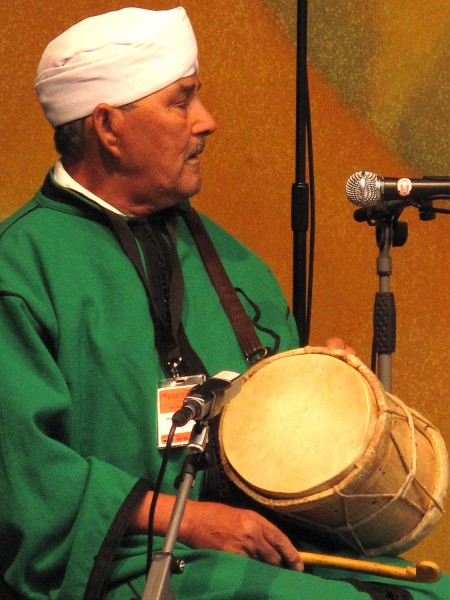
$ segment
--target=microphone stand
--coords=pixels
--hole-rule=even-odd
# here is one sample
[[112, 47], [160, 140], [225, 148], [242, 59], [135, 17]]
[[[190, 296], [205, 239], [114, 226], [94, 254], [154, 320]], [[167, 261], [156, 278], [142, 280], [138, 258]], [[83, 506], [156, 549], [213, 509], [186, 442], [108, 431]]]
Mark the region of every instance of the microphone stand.
[[393, 294], [390, 290], [390, 277], [392, 273], [392, 261], [390, 252], [392, 233], [391, 219], [384, 219], [377, 223], [377, 239], [379, 250], [377, 261], [377, 272], [379, 280], [379, 290], [376, 294], [375, 298], [373, 318], [373, 348], [372, 352], [378, 356], [378, 376], [386, 391], [392, 392], [392, 354], [395, 350], [396, 334], [396, 323], [395, 300]]
[[295, 173], [296, 181], [292, 184], [291, 197], [291, 226], [293, 233], [293, 315], [295, 319], [299, 336], [300, 346], [307, 345], [309, 334], [309, 322], [310, 300], [307, 296], [308, 287], [307, 282], [307, 235], [310, 219], [314, 216], [310, 214], [309, 187], [305, 182], [306, 160], [306, 137], [309, 112], [309, 101], [307, 71], [307, 0], [297, 0], [297, 59], [296, 92], [296, 163]]
[[[354, 213], [354, 219], [358, 222], [366, 222], [370, 225], [376, 225], [376, 239], [380, 251], [377, 260], [377, 273], [379, 277], [379, 290], [376, 295], [374, 309], [372, 359], [371, 368], [378, 376], [386, 391], [392, 392], [392, 354], [395, 350], [396, 340], [396, 315], [394, 295], [390, 290], [390, 276], [392, 272], [392, 262], [390, 254], [390, 246], [402, 246], [406, 243], [408, 232], [408, 227], [406, 222], [399, 221], [399, 217], [405, 207], [414, 206], [419, 209], [420, 220], [427, 221], [433, 220], [437, 213], [450, 214], [450, 210], [433, 207], [433, 200], [441, 198], [437, 195], [413, 201], [408, 198], [381, 201], [372, 206], [367, 206], [357, 209]], [[448, 177], [430, 178], [439, 181], [449, 181]], [[349, 199], [354, 203], [353, 192]], [[443, 194], [442, 199], [449, 199], [447, 195]], [[378, 354], [378, 370], [375, 358]]]
[[188, 454], [184, 462], [182, 470], [177, 480], [178, 490], [174, 507], [161, 551], [154, 554], [147, 579], [142, 600], [175, 600], [175, 596], [171, 588], [171, 575], [183, 573], [185, 565], [184, 560], [175, 558], [173, 553], [182, 519], [190, 492], [194, 485], [197, 472], [204, 468], [205, 461], [204, 456], [209, 434], [209, 422], [205, 420], [200, 422], [196, 422], [192, 431], [188, 445]]
[[385, 207], [385, 213], [376, 222], [376, 236], [379, 253], [377, 260], [377, 272], [379, 279], [379, 290], [376, 294], [374, 304], [373, 327], [372, 369], [375, 373], [374, 355], [378, 356], [377, 375], [386, 391], [392, 392], [392, 355], [395, 351], [396, 345], [396, 311], [394, 294], [390, 289], [390, 279], [392, 272], [392, 259], [390, 253], [391, 246], [403, 246], [407, 238], [407, 224], [397, 220], [403, 208], [394, 207], [394, 214], [390, 214], [389, 208]]

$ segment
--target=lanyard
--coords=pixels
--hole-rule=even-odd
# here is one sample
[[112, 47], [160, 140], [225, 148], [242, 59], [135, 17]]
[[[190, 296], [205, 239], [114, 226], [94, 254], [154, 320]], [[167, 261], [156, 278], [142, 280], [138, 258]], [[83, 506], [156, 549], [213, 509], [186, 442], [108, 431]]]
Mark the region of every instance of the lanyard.
[[[180, 365], [192, 372], [207, 372], [199, 358], [188, 342], [181, 320], [184, 294], [184, 283], [181, 265], [176, 249], [176, 241], [175, 216], [173, 212], [159, 213], [156, 218], [129, 222], [124, 218], [109, 212], [108, 216], [116, 235], [137, 271], [145, 287], [155, 327], [155, 337], [161, 364], [165, 373], [174, 376], [179, 374]], [[262, 345], [248, 316], [223, 266], [206, 229], [197, 212], [191, 208], [187, 211], [180, 211], [196, 244], [208, 273], [246, 358], [249, 363], [257, 362], [267, 354], [267, 349]], [[164, 238], [163, 230], [167, 232], [171, 244]]]
[[[155, 331], [155, 342], [163, 371], [168, 376], [176, 377], [182, 375], [207, 372], [202, 362], [189, 343], [181, 321], [184, 292], [184, 282], [180, 263], [176, 250], [175, 223], [173, 215], [160, 214], [157, 219], [131, 222], [113, 213], [107, 213], [113, 229], [123, 248], [136, 269], [146, 290]], [[163, 237], [162, 228], [167, 231], [170, 243]]]

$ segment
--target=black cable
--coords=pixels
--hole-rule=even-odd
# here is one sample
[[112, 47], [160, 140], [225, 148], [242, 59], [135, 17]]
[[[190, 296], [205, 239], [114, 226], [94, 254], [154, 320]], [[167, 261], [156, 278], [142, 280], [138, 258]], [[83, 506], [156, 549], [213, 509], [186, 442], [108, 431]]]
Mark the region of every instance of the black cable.
[[147, 537], [147, 574], [149, 571], [152, 559], [153, 549], [153, 540], [154, 522], [157, 500], [161, 491], [162, 484], [164, 477], [174, 436], [176, 429], [176, 425], [172, 425], [170, 430], [165, 448], [161, 465], [156, 483], [154, 488], [152, 500], [150, 505], [148, 522]]
[[312, 130], [310, 104], [308, 76], [307, 70], [305, 74], [306, 80], [307, 108], [306, 117], [307, 139], [307, 145], [309, 172], [310, 205], [309, 246], [308, 274], [307, 287], [306, 313], [305, 322], [305, 331], [306, 343], [309, 343], [311, 320], [314, 263], [315, 241], [315, 192], [314, 163], [312, 137]]

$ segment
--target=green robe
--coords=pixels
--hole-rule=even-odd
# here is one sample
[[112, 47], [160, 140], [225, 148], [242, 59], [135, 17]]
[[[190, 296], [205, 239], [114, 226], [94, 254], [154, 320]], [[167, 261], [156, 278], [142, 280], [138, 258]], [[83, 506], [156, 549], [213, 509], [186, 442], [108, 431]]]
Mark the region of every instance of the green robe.
[[[162, 456], [156, 448], [156, 388], [162, 374], [154, 345], [153, 326], [146, 294], [140, 278], [115, 236], [102, 210], [77, 194], [61, 189], [53, 183], [51, 198], [40, 189], [32, 200], [4, 223], [0, 232], [0, 328], [1, 359], [0, 566], [6, 582], [28, 598], [82, 599], [95, 559], [112, 523], [130, 502], [130, 494], [140, 498], [142, 481], [156, 482]], [[195, 551], [179, 546], [187, 563], [185, 573], [171, 578], [178, 600], [241, 598], [342, 598], [348, 600], [367, 597], [349, 584], [267, 566], [248, 559], [215, 551]], [[185, 281], [185, 296], [182, 319], [188, 338], [211, 375], [224, 369], [244, 372], [248, 366], [183, 219], [177, 218], [177, 247]], [[259, 325], [274, 329], [280, 337], [279, 351], [296, 346], [297, 340], [294, 324], [282, 294], [268, 267], [237, 241], [205, 217], [205, 223], [235, 288], [241, 288], [261, 312]], [[141, 594], [147, 547], [143, 536], [124, 536], [108, 577], [111, 588], [108, 597], [129, 599], [132, 595], [124, 581], [137, 577], [137, 590]], [[174, 494], [173, 483], [184, 457], [184, 450], [173, 450], [162, 490]], [[448, 579], [425, 589], [444, 599]], [[273, 346], [273, 336], [260, 330], [261, 342]], [[200, 476], [191, 497], [199, 497], [202, 481]], [[253, 318], [255, 307], [244, 300], [245, 308]], [[418, 590], [414, 598], [431, 598]], [[332, 577], [349, 576], [338, 571]], [[155, 549], [162, 543], [157, 537]]]

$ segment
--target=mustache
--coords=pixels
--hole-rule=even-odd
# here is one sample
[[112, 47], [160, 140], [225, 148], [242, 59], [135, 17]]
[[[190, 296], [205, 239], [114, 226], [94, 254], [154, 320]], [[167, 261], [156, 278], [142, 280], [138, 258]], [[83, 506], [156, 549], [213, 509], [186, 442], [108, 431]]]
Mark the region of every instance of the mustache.
[[197, 144], [188, 152], [187, 159], [198, 156], [198, 155], [202, 153], [205, 147], [206, 143], [205, 139], [200, 139]]

